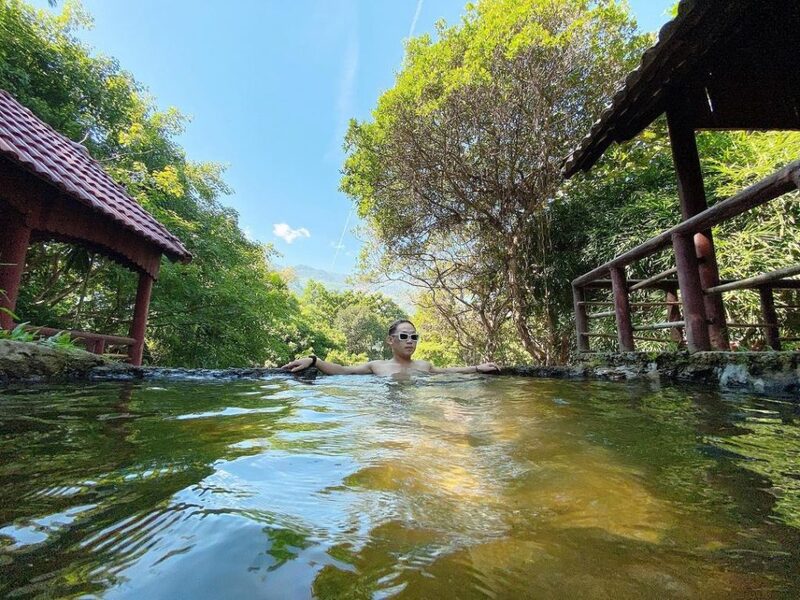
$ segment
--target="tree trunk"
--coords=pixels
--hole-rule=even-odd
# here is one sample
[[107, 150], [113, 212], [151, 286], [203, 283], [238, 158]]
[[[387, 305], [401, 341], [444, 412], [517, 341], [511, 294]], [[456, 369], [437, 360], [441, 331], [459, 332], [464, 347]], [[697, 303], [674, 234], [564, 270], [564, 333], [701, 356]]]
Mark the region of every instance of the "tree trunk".
[[518, 256], [519, 238], [515, 235], [512, 240], [508, 265], [508, 284], [512, 302], [511, 308], [513, 321], [524, 348], [534, 360], [540, 363], [546, 362], [546, 357], [543, 357], [532, 336], [527, 321], [527, 303], [520, 280]]

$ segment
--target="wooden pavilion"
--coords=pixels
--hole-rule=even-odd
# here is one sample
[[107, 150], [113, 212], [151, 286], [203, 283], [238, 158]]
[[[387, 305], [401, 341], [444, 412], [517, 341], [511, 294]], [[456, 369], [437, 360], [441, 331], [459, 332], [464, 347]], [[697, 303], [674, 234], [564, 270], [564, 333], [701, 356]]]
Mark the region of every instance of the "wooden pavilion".
[[[137, 273], [139, 280], [133, 317], [128, 338], [76, 331], [69, 332], [83, 340], [90, 351], [103, 352], [106, 344], [127, 347], [129, 359], [135, 365], [141, 364], [148, 310], [153, 282], [157, 279], [162, 254], [174, 261], [190, 262], [191, 255], [176, 237], [171, 234], [119, 186], [88, 153], [83, 146], [68, 139], [43, 122], [6, 92], [0, 89], [0, 291], [0, 307], [14, 311], [29, 243], [53, 240], [79, 244], [108, 257]], [[15, 325], [7, 311], [0, 311], [0, 326], [7, 329]], [[42, 332], [50, 334], [55, 330], [43, 328]]]
[[[631, 73], [583, 142], [565, 161], [564, 177], [591, 169], [611, 144], [631, 140], [661, 115], [666, 115], [679, 192], [681, 223], [573, 281], [573, 291], [579, 352], [590, 351], [589, 338], [606, 336], [589, 331], [591, 318], [615, 317], [620, 350], [632, 352], [638, 330], [670, 329], [673, 341], [684, 339], [690, 351], [729, 350], [728, 326], [761, 327], [770, 348], [779, 350], [781, 346], [773, 289], [800, 289], [800, 281], [790, 278], [800, 273], [800, 266], [791, 266], [738, 281], [720, 281], [711, 228], [800, 187], [800, 159], [732, 197], [707, 207], [695, 135], [696, 130], [800, 130], [800, 71], [796, 55], [800, 44], [800, 2], [783, 0], [681, 0], [676, 18], [662, 28], [657, 43], [645, 53], [638, 68]], [[743, 288], [759, 291], [762, 311], [762, 324], [727, 324], [722, 293]], [[631, 291], [664, 290], [667, 322], [633, 326], [631, 308], [652, 307], [653, 303], [630, 303]], [[676, 266], [639, 282], [626, 279], [626, 266], [671, 246]], [[589, 289], [606, 287], [612, 289], [613, 302], [593, 302], [586, 299]], [[592, 305], [611, 305], [612, 311], [589, 312]]]

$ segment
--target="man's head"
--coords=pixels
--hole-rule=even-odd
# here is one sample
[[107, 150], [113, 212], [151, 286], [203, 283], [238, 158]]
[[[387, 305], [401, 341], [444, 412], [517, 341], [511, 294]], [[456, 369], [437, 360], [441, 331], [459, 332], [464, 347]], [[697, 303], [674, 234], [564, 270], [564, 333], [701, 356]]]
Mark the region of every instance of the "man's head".
[[394, 355], [401, 358], [410, 359], [417, 347], [418, 337], [414, 324], [410, 321], [405, 319], [401, 319], [392, 323], [389, 327], [386, 343], [391, 348]]

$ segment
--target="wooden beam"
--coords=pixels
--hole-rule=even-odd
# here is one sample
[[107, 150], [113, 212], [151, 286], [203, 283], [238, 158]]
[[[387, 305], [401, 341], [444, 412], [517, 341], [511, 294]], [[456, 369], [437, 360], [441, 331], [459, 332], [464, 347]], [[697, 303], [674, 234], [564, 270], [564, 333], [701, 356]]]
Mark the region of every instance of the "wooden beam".
[[[681, 302], [677, 300], [673, 301], [657, 302], [630, 302], [629, 305], [632, 308], [654, 308], [675, 306], [680, 308]], [[583, 302], [583, 306], [614, 306], [614, 302], [603, 302], [600, 301], [596, 302]], [[597, 313], [599, 314], [603, 314], [604, 317], [606, 313]], [[669, 319], [672, 320], [679, 320], [677, 319]]]
[[140, 366], [142, 362], [144, 343], [149, 306], [154, 279], [147, 273], [142, 272], [140, 274], [134, 311], [134, 315], [130, 330], [130, 337], [135, 339], [134, 345], [130, 347], [129, 356], [131, 364], [136, 366]]
[[[668, 306], [667, 311], [667, 321], [672, 322], [683, 320], [681, 309], [681, 303], [678, 301], [677, 288], [673, 288], [665, 291], [665, 300]], [[670, 340], [680, 346], [684, 344], [683, 335], [683, 329], [677, 327], [670, 330]]]
[[624, 352], [632, 352], [636, 348], [633, 339], [633, 332], [627, 287], [625, 276], [624, 268], [613, 268], [610, 272], [612, 283], [612, 289], [615, 305], [615, 312], [620, 350]]
[[718, 294], [722, 292], [744, 289], [756, 288], [774, 281], [800, 274], [800, 265], [794, 265], [756, 276], [715, 286], [704, 290], [705, 294]]
[[675, 234], [697, 233], [739, 215], [800, 187], [794, 180], [800, 181], [800, 160], [792, 163], [735, 195], [680, 223], [610, 261], [575, 279], [572, 284], [584, 286], [597, 280], [608, 272], [611, 267], [627, 265], [667, 247]]
[[[769, 287], [775, 289], [800, 289], [800, 280], [788, 279], [783, 279], [750, 286], [748, 289], [754, 289], [762, 287]], [[674, 289], [680, 286], [678, 280], [664, 280], [664, 281], [653, 283], [649, 289], [656, 290], [663, 290]], [[596, 280], [583, 285], [584, 288], [607, 289], [611, 289], [611, 281], [610, 280]], [[721, 280], [720, 284], [725, 285], [737, 282], [739, 280]], [[629, 280], [630, 284], [638, 280]]]
[[132, 338], [87, 332], [76, 330], [68, 330], [46, 327], [25, 326], [25, 330], [42, 336], [46, 336], [50, 337], [60, 333], [68, 333], [72, 338], [95, 342], [102, 341], [107, 344], [112, 345], [130, 346], [134, 344], [136, 340]]
[[635, 291], [648, 287], [652, 284], [677, 274], [677, 269], [678, 268], [674, 267], [661, 272], [647, 279], [641, 281], [635, 284], [630, 286], [629, 291]]
[[[679, 198], [682, 217], [685, 221], [702, 213], [708, 209], [700, 161], [697, 149], [695, 132], [688, 112], [685, 108], [685, 98], [672, 97], [666, 114], [672, 152], [678, 183]], [[711, 228], [695, 232], [694, 239], [696, 254], [699, 260], [698, 268], [701, 284], [703, 288], [719, 285], [719, 275]], [[713, 348], [719, 350], [729, 350], [729, 346], [725, 322], [724, 308], [721, 296], [704, 298], [706, 316], [710, 319], [709, 336]]]
[[0, 219], [0, 308], [5, 309], [0, 311], [0, 328], [9, 329], [14, 328], [14, 320], [11, 314], [15, 309], [31, 233], [31, 229], [20, 219]]
[[[647, 289], [660, 290], [674, 289], [678, 284], [678, 280], [662, 280], [648, 285]], [[592, 288], [611, 289], [612, 284], [610, 279], [598, 279], [580, 285], [585, 288]], [[629, 286], [644, 280], [637, 280], [628, 280]]]
[[[729, 351], [730, 347], [723, 300], [721, 295], [703, 295], [708, 323], [710, 343], [713, 349], [723, 351]], [[698, 267], [701, 285], [704, 289], [710, 286], [719, 285], [720, 281], [711, 229], [694, 234], [695, 247], [699, 262]]]
[[772, 289], [766, 288], [760, 288], [759, 292], [762, 317], [765, 324], [763, 331], [766, 340], [771, 349], [776, 351], [780, 351], [781, 347], [779, 331], [777, 324], [778, 320], [774, 300], [774, 294]]
[[711, 349], [702, 291], [697, 264], [697, 260], [692, 237], [688, 235], [674, 234], [673, 243], [678, 271], [678, 276], [683, 304], [687, 345], [690, 352], [706, 351]]
[[588, 325], [585, 296], [585, 292], [583, 288], [572, 286], [573, 295], [574, 309], [576, 324], [577, 347], [579, 352], [585, 352], [590, 350], [589, 341], [586, 333], [588, 330]]

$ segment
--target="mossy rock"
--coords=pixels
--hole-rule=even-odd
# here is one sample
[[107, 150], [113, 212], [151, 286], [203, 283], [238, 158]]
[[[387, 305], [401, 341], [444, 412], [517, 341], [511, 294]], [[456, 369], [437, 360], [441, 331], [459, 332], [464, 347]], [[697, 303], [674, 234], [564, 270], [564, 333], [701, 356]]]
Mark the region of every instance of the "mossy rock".
[[109, 360], [100, 355], [90, 353], [79, 349], [48, 346], [41, 343], [0, 340], [0, 383], [65, 379], [85, 377], [92, 368], [108, 364]]

